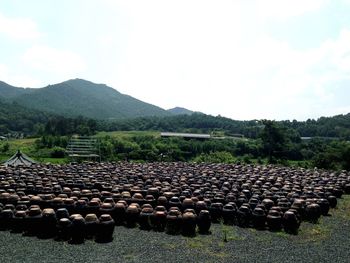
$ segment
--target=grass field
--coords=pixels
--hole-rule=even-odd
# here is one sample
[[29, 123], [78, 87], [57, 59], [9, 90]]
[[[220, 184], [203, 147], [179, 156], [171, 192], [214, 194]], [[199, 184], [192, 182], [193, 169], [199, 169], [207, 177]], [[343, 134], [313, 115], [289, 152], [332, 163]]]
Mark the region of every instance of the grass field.
[[[80, 245], [71, 245], [65, 242], [58, 242], [51, 239], [43, 240], [33, 237], [23, 237], [18, 234], [12, 234], [8, 232], [0, 232], [0, 262], [183, 262], [293, 262], [349, 262], [350, 256], [350, 196], [345, 196], [339, 202], [338, 208], [330, 211], [331, 216], [323, 217], [317, 225], [303, 222], [298, 235], [291, 235], [280, 232], [274, 233], [267, 231], [260, 231], [216, 224], [212, 226], [212, 235], [198, 235], [192, 238], [180, 236], [173, 236], [162, 233], [150, 231], [143, 231], [136, 228], [116, 227], [113, 242], [105, 244], [99, 244], [89, 240]], [[223, 232], [227, 232], [227, 243], [223, 240]]]
[[11, 139], [7, 141], [2, 141], [1, 144], [8, 143], [10, 147], [9, 150], [10, 151], [17, 151], [15, 150], [20, 149], [24, 152], [28, 152], [32, 151], [34, 143], [36, 139], [37, 138], [28, 138], [24, 139]]
[[9, 145], [9, 150], [5, 153], [7, 154], [0, 154], [0, 163], [7, 160], [8, 159], [18, 150], [20, 150], [36, 161], [42, 163], [47, 163], [58, 164], [67, 163], [69, 159], [65, 158], [51, 158], [48, 156], [42, 156], [44, 157], [39, 156], [37, 151], [35, 148], [35, 140], [38, 138], [28, 138], [24, 139], [11, 139], [7, 141], [4, 141], [0, 142], [0, 146], [6, 143], [10, 144]]
[[1, 141], [0, 143], [0, 147], [5, 144], [8, 143], [9, 147], [8, 152], [7, 150], [6, 154], [0, 154], [0, 162], [4, 161], [11, 157], [18, 149], [27, 154], [29, 154], [33, 152], [34, 146], [35, 138], [31, 138], [27, 139], [13, 139], [6, 141]]

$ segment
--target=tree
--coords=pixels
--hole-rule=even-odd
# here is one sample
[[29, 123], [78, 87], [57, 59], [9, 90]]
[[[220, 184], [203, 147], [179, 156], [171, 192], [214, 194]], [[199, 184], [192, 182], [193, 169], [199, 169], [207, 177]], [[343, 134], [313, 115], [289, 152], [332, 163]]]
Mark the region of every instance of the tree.
[[264, 127], [260, 135], [260, 137], [262, 140], [263, 146], [263, 150], [268, 157], [270, 163], [274, 158], [280, 159], [283, 155], [287, 148], [287, 139], [286, 134], [282, 128], [274, 121], [268, 120], [263, 120], [262, 123]]
[[201, 154], [195, 158], [194, 159], [195, 162], [217, 163], [233, 163], [235, 160], [231, 153], [223, 151], [219, 151], [221, 152], [212, 152], [208, 154], [204, 153]]
[[6, 142], [1, 145], [0, 146], [0, 152], [2, 153], [6, 153], [10, 148], [10, 146], [8, 142]]

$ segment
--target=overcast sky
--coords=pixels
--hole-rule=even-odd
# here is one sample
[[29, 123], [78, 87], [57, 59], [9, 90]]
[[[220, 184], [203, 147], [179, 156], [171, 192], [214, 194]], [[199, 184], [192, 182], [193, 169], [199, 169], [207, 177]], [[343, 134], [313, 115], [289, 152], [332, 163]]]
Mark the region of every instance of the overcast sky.
[[81, 78], [111, 86], [121, 92], [167, 109], [178, 106], [214, 115], [220, 115], [236, 119], [304, 119], [350, 113], [350, 0], [265, 0], [219, 1], [191, 0], [161, 1], [67, 0], [0, 0], [0, 80], [16, 86], [37, 88], [75, 78]]

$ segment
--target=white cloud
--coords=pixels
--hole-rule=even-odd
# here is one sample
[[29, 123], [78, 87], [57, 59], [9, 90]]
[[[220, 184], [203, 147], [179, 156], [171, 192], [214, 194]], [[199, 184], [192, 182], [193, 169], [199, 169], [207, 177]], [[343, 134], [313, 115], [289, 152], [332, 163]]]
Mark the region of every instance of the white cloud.
[[[296, 19], [307, 14], [319, 12], [332, 2], [328, 0], [293, 0], [221, 1], [214, 3], [210, 1], [106, 1], [110, 7], [123, 12], [128, 18], [128, 30], [127, 49], [122, 51], [125, 59], [114, 63], [113, 74], [104, 80], [122, 92], [163, 107], [183, 106], [191, 109], [213, 114], [219, 114], [238, 119], [268, 118], [275, 119], [295, 118], [302, 119], [319, 116], [334, 111], [334, 105], [337, 98], [337, 93], [332, 83], [349, 78], [349, 58], [348, 53], [350, 46], [348, 30], [344, 30], [335, 38], [322, 42], [310, 49], [299, 50], [292, 47], [289, 42], [276, 39], [269, 31], [270, 22], [278, 23], [287, 19]], [[116, 35], [101, 40], [114, 46], [112, 39], [119, 40]]]
[[56, 74], [73, 76], [85, 70], [86, 69], [86, 65], [83, 59], [77, 54], [71, 51], [58, 49], [47, 46], [41, 45], [37, 45], [28, 49], [24, 54], [22, 58], [23, 62], [27, 65], [35, 69], [39, 70], [43, 72], [55, 73]]
[[[264, 87], [270, 86], [267, 90], [268, 97], [277, 98], [274, 105], [279, 105], [278, 100], [285, 104], [286, 108], [281, 104], [279, 108], [281, 113], [280, 119], [284, 115], [293, 118], [293, 115], [303, 119], [311, 114], [315, 117], [322, 115], [329, 115], [329, 111], [339, 113], [339, 110], [335, 110], [334, 106], [340, 98], [337, 94], [337, 86], [333, 84], [342, 81], [350, 81], [349, 72], [350, 74], [350, 45], [350, 31], [344, 28], [336, 39], [326, 41], [316, 48], [310, 50], [298, 51], [291, 48], [287, 48], [281, 53], [265, 50], [267, 56], [276, 56], [281, 63], [277, 73], [265, 83], [261, 81], [260, 85]], [[346, 109], [349, 107], [336, 107], [339, 109]], [[281, 89], [282, 93], [277, 93], [277, 89]], [[269, 75], [267, 67], [264, 72]], [[290, 111], [291, 107], [296, 110]]]
[[[278, 40], [262, 32], [259, 25], [250, 32], [244, 30], [242, 6], [240, 2], [219, 2], [223, 5], [213, 5], [206, 1], [200, 2], [192, 1], [182, 5], [160, 2], [155, 5], [147, 3], [138, 7], [132, 6], [128, 9], [133, 22], [133, 28], [126, 53], [127, 63], [121, 64], [115, 69], [116, 75], [111, 81], [116, 87], [124, 92], [166, 108], [174, 106], [182, 106], [209, 113], [218, 114], [240, 119], [265, 118], [293, 118], [304, 119], [314, 111], [316, 117], [321, 110], [326, 109], [334, 98], [332, 91], [324, 87], [332, 81], [341, 79], [349, 70], [347, 52], [350, 47], [347, 30], [343, 31], [337, 39], [327, 41], [314, 49], [304, 50], [295, 50], [286, 42]], [[267, 1], [262, 11], [266, 17], [277, 18], [298, 16], [321, 8], [325, 1], [276, 1]], [[279, 11], [268, 9], [274, 5]]]
[[[272, 23], [291, 22], [309, 14], [319, 12], [321, 18], [331, 21], [331, 17], [322, 16], [330, 0], [295, 0], [217, 1], [197, 0], [161, 1], [125, 1], [104, 0], [100, 12], [103, 16], [96, 27], [90, 26], [88, 31], [84, 19], [90, 18], [89, 14], [95, 11], [96, 5], [84, 6], [85, 14], [74, 28], [79, 36], [71, 41], [63, 38], [51, 44], [37, 45], [28, 49], [19, 61], [23, 64], [21, 73], [31, 74], [41, 80], [42, 86], [55, 81], [61, 81], [82, 74], [88, 79], [109, 84], [122, 92], [165, 108], [181, 106], [211, 114], [218, 114], [238, 119], [268, 118], [273, 119], [305, 119], [348, 109], [347, 105], [335, 105], [338, 98], [336, 87], [333, 83], [350, 80], [350, 30], [344, 29], [335, 37], [330, 38], [326, 41], [315, 44], [313, 48], [300, 50], [296, 49], [288, 42], [276, 38], [271, 30]], [[78, 54], [73, 51], [51, 48], [62, 41], [76, 47], [82, 47]], [[12, 63], [7, 70], [7, 77], [13, 79], [16, 66]], [[288, 40], [304, 34], [303, 28], [300, 28], [300, 34], [291, 30]], [[334, 32], [339, 32], [339, 28], [334, 26]], [[6, 71], [0, 67], [0, 74]], [[80, 54], [86, 54], [83, 60]], [[53, 42], [56, 36], [51, 36]], [[88, 69], [85, 61], [89, 62]]]
[[309, 12], [315, 11], [319, 9], [325, 5], [329, 1], [325, 0], [256, 0], [256, 6], [257, 13], [260, 18], [267, 19], [285, 19], [302, 15]]
[[40, 81], [32, 76], [30, 75], [11, 71], [6, 65], [0, 64], [0, 80], [5, 82], [9, 84], [10, 85], [20, 87], [39, 87], [40, 83]]
[[9, 76], [9, 80], [7, 81], [6, 82], [11, 85], [19, 87], [30, 88], [40, 88], [42, 87], [42, 83], [41, 80], [34, 77], [32, 76], [34, 75], [24, 74], [15, 74]]
[[350, 106], [345, 106], [343, 107], [337, 107], [331, 112], [326, 115], [330, 116], [337, 115], [339, 114], [350, 113]]
[[341, 32], [338, 39], [334, 41], [334, 40], [327, 41], [327, 43], [325, 43], [323, 48], [327, 50], [328, 49], [329, 54], [331, 58], [330, 60], [331, 64], [340, 70], [347, 73], [350, 73], [350, 30], [345, 29], [341, 31]]
[[0, 64], [0, 80], [6, 79], [6, 78], [8, 75], [8, 69], [6, 65]]
[[37, 38], [41, 35], [38, 29], [37, 25], [32, 19], [26, 18], [15, 17], [15, 18], [11, 17], [7, 17], [1, 14], [0, 15], [0, 33], [2, 33], [12, 38], [20, 40], [27, 39], [33, 39]]

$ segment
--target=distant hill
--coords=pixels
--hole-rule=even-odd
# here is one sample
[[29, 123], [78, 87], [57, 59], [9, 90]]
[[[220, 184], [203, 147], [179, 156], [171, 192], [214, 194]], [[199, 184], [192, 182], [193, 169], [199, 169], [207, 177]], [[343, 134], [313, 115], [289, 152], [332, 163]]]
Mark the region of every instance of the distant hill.
[[171, 109], [166, 110], [169, 112], [173, 114], [174, 115], [191, 115], [193, 112], [194, 114], [194, 112], [185, 108], [179, 107], [175, 107]]
[[26, 89], [14, 87], [2, 82], [0, 93], [3, 98], [19, 104], [28, 108], [49, 112], [70, 117], [81, 116], [98, 119], [110, 119], [131, 118], [149, 116], [167, 116], [172, 114], [161, 108], [121, 93], [114, 89], [103, 84], [96, 84], [92, 82], [80, 79], [73, 79], [57, 84], [37, 89]]
[[142, 130], [146, 131], [149, 130], [167, 132], [178, 132], [201, 133], [206, 133], [219, 132], [226, 135], [235, 134], [242, 134], [246, 137], [253, 138], [257, 137], [261, 130], [261, 125], [256, 120], [246, 121], [239, 121], [219, 116], [213, 116], [201, 113], [195, 112], [190, 115], [183, 114], [181, 115], [175, 115], [163, 117], [146, 117], [124, 120], [118, 120], [109, 122], [103, 129], [111, 131], [120, 130]]
[[[234, 136], [238, 134], [243, 135], [248, 138], [257, 138], [259, 135], [263, 126], [259, 120], [251, 120], [243, 121], [235, 120], [219, 116], [213, 116], [195, 112], [190, 115], [175, 115], [163, 117], [147, 117], [124, 120], [118, 120], [109, 122], [103, 129], [111, 131], [120, 130], [152, 130], [174, 132], [207, 133], [215, 132], [216, 133], [223, 133], [227, 136]], [[343, 115], [338, 115], [331, 117], [321, 117], [317, 120], [297, 121], [277, 121], [277, 123], [286, 129], [295, 130], [296, 137], [300, 136], [305, 137], [328, 137], [345, 139], [350, 141], [350, 113]]]
[[[257, 138], [262, 127], [258, 120], [244, 121], [238, 121], [218, 116], [213, 116], [191, 111], [187, 109], [178, 107], [168, 110], [149, 104], [127, 95], [121, 93], [114, 89], [103, 84], [97, 84], [81, 79], [75, 79], [37, 89], [15, 87], [0, 81], [0, 135], [12, 131], [19, 131], [28, 134], [32, 134], [47, 127], [48, 120], [54, 123], [56, 118], [58, 124], [50, 127], [60, 127], [62, 123], [75, 122], [75, 119], [81, 119], [81, 123], [95, 121], [97, 127], [93, 129], [102, 130], [150, 130], [184, 132], [200, 132], [205, 133], [220, 132], [226, 135], [235, 134], [242, 134], [248, 138]], [[307, 137], [332, 137], [350, 140], [350, 114], [340, 115], [329, 117], [322, 117], [318, 119], [301, 122], [295, 121], [279, 121], [278, 123], [286, 128], [295, 130], [298, 136]], [[73, 119], [67, 121], [62, 121], [62, 116]], [[80, 116], [96, 120], [84, 120], [84, 118], [74, 118]]]
[[16, 102], [12, 103], [5, 102], [4, 100], [0, 98], [0, 135], [5, 134], [10, 131], [17, 131], [24, 132], [30, 134], [37, 130], [39, 128], [38, 125], [44, 125], [49, 119], [49, 118], [53, 116], [47, 113], [32, 109], [27, 108], [17, 104]]
[[4, 82], [0, 81], [0, 98], [5, 99], [11, 99], [17, 96], [24, 94], [30, 93], [32, 89], [27, 89], [15, 87], [8, 84]]

